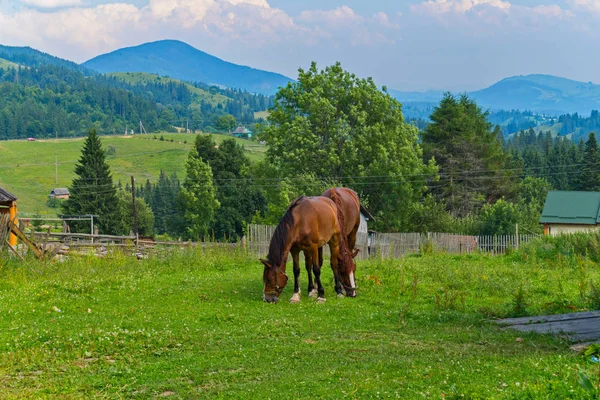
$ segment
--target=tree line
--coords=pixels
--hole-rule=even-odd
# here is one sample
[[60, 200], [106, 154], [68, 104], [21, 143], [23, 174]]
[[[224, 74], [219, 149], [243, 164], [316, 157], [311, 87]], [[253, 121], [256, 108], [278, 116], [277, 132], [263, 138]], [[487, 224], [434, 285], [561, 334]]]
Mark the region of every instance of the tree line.
[[[376, 217], [370, 228], [381, 231], [452, 232], [467, 234], [512, 234], [517, 222], [524, 232], [540, 233], [539, 218], [548, 190], [600, 190], [600, 156], [595, 134], [577, 143], [563, 137], [554, 137], [549, 132], [537, 134], [533, 129], [524, 130], [506, 142], [501, 128], [490, 123], [488, 114], [466, 95], [457, 96], [447, 93], [430, 115], [430, 122], [422, 132], [404, 120], [401, 104], [369, 79], [358, 78], [337, 64], [320, 71], [314, 63], [308, 70], [300, 69], [298, 79], [277, 92], [267, 120], [258, 136], [268, 144], [265, 160], [251, 164], [235, 140], [225, 140], [218, 146], [211, 135], [198, 135], [188, 157], [185, 177], [170, 176], [163, 171], [156, 182], [148, 182], [136, 188], [141, 200], [153, 216], [150, 232], [188, 239], [238, 240], [249, 223], [277, 224], [291, 200], [300, 195], [318, 195], [330, 186], [348, 186], [359, 192], [362, 204]], [[96, 210], [120, 209], [112, 199], [104, 209], [90, 193], [113, 195], [113, 183], [97, 175], [74, 181], [71, 197], [64, 205], [64, 213], [83, 214]], [[75, 172], [81, 177], [89, 170], [107, 174], [101, 160], [92, 162], [83, 156]], [[125, 226], [114, 223], [100, 223], [107, 233], [117, 228], [127, 230]], [[96, 138], [92, 131], [86, 142]], [[90, 152], [86, 143], [82, 153]], [[71, 206], [78, 202], [89, 206]]]
[[[185, 83], [168, 80], [161, 80], [130, 84], [114, 77], [95, 74], [87, 76], [81, 71], [59, 65], [45, 64], [34, 67], [0, 68], [0, 140], [17, 139], [31, 137], [68, 137], [79, 136], [94, 128], [99, 134], [122, 134], [126, 129], [138, 131], [140, 120], [147, 131], [161, 131], [174, 132], [176, 125], [194, 130], [217, 130], [219, 118], [227, 116], [237, 123], [249, 124], [255, 121], [254, 112], [266, 110], [272, 100], [268, 97], [235, 90], [224, 90], [200, 84], [195, 84], [212, 93], [227, 94], [228, 100], [216, 104], [197, 97]], [[20, 57], [14, 57], [17, 62]]]

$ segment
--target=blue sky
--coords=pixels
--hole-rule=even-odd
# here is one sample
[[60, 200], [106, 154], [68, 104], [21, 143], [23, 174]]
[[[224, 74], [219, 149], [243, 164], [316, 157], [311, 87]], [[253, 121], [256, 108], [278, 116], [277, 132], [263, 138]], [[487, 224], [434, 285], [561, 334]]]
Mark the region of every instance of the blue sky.
[[87, 0], [0, 0], [0, 44], [26, 45], [75, 61], [82, 62], [97, 55], [123, 47], [166, 38], [183, 40], [198, 48], [229, 61], [278, 72], [294, 77], [299, 67], [307, 67], [313, 60], [323, 67], [339, 60], [346, 69], [362, 76], [371, 76], [380, 84], [400, 90], [470, 90], [485, 87], [505, 77], [535, 73], [551, 74], [579, 80], [600, 83], [599, 53], [600, 0], [370, 0], [119, 0], [109, 1]]

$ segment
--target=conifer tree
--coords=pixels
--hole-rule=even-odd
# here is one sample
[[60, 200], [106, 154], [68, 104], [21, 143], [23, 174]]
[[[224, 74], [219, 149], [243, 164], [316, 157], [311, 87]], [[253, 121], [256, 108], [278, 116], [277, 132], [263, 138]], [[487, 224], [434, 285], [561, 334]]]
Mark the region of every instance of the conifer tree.
[[600, 155], [598, 147], [598, 143], [594, 133], [591, 132], [585, 144], [584, 156], [582, 169], [579, 181], [578, 189], [585, 191], [596, 191], [600, 190]]
[[[75, 167], [76, 177], [69, 188], [70, 198], [62, 204], [63, 214], [75, 216], [82, 215], [97, 215], [94, 221], [100, 233], [109, 234], [116, 234], [118, 229], [115, 223], [117, 217], [118, 200], [109, 167], [106, 161], [106, 154], [102, 147], [100, 139], [95, 130], [90, 130], [84, 144], [79, 162]], [[91, 225], [86, 221], [74, 221], [71, 225], [72, 229], [81, 232], [89, 231]]]

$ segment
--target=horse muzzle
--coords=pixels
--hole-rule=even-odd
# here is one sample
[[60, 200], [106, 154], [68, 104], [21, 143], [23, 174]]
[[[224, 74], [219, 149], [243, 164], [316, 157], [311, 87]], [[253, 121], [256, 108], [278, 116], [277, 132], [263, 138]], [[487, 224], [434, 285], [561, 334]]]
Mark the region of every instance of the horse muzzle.
[[279, 297], [277, 295], [273, 294], [263, 294], [263, 299], [265, 302], [272, 303], [276, 303], [279, 301]]

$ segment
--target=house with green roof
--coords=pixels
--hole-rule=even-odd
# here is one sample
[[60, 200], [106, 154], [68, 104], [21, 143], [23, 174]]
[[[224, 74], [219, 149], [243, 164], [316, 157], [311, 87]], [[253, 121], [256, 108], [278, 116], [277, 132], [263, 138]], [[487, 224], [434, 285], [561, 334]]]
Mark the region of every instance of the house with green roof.
[[564, 233], [585, 232], [596, 230], [600, 230], [600, 192], [562, 191], [550, 191], [547, 196], [539, 223], [544, 224], [544, 234], [556, 235]]

